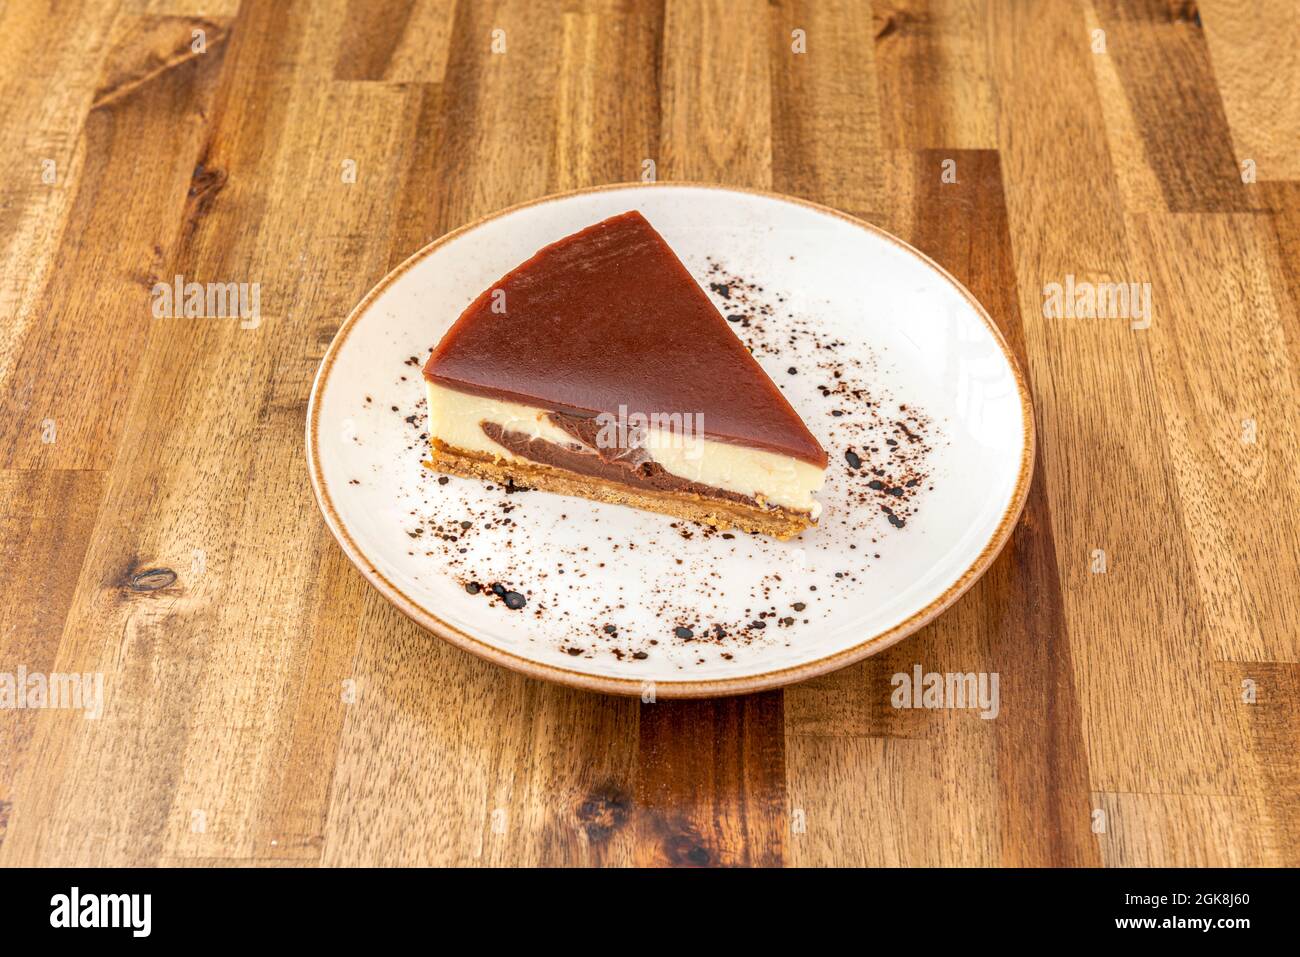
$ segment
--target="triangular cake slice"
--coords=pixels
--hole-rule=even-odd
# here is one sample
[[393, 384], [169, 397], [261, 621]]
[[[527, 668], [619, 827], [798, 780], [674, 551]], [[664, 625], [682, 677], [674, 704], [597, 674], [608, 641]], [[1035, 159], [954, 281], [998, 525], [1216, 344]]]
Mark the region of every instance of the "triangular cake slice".
[[815, 523], [821, 508], [813, 497], [825, 477], [826, 453], [671, 249], [640, 213], [632, 211], [607, 219], [546, 247], [495, 283], [467, 308], [434, 349], [424, 369], [430, 421], [432, 469], [642, 508], [692, 520], [787, 538]]

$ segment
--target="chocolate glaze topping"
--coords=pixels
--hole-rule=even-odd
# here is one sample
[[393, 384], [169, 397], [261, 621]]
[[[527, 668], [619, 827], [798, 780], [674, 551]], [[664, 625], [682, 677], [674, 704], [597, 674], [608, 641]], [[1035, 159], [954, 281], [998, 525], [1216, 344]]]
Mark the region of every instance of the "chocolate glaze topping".
[[600, 222], [544, 248], [482, 293], [464, 312], [433, 351], [423, 371], [428, 379], [454, 390], [517, 402], [582, 418], [601, 413], [635, 415], [702, 414], [704, 435], [716, 440], [775, 452], [826, 467], [826, 453], [668, 245], [639, 212], [631, 211]]

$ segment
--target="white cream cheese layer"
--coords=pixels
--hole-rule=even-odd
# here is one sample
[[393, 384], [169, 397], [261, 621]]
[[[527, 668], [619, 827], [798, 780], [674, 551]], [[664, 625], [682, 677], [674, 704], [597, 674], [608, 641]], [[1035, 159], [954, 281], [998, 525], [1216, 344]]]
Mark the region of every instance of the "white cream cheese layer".
[[[646, 431], [644, 447], [654, 461], [670, 474], [689, 481], [755, 498], [785, 508], [810, 513], [814, 520], [820, 515], [821, 505], [813, 497], [823, 484], [824, 470], [806, 462], [772, 452], [651, 428]], [[547, 411], [505, 401], [458, 392], [425, 380], [428, 402], [430, 435], [454, 448], [487, 454], [501, 459], [516, 460], [521, 458], [489, 438], [480, 425], [488, 421], [504, 429], [573, 449], [588, 448], [549, 420]]]

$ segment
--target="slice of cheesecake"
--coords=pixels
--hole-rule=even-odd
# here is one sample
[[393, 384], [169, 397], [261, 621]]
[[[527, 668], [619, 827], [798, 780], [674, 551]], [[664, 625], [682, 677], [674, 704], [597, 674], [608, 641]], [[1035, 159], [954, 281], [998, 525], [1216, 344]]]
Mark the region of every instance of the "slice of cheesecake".
[[641, 214], [629, 211], [589, 227], [544, 248], [481, 294], [461, 315], [433, 351], [425, 367], [431, 438], [430, 466], [435, 470], [637, 507], [705, 523], [788, 538], [815, 523], [821, 510], [813, 495], [823, 483], [827, 454], [671, 249]]

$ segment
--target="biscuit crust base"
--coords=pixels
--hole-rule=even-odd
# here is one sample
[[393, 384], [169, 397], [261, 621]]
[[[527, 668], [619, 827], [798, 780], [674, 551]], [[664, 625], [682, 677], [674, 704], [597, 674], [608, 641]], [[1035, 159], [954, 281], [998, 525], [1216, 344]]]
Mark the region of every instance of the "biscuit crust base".
[[498, 459], [478, 453], [453, 448], [433, 438], [427, 467], [437, 472], [536, 489], [637, 508], [710, 525], [720, 530], [731, 529], [769, 535], [781, 540], [789, 539], [815, 524], [807, 513], [775, 507], [763, 507], [686, 492], [670, 493], [631, 487], [529, 461]]

